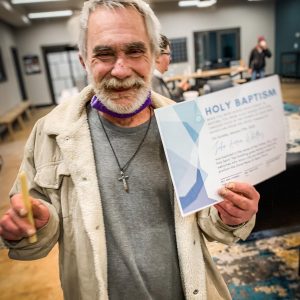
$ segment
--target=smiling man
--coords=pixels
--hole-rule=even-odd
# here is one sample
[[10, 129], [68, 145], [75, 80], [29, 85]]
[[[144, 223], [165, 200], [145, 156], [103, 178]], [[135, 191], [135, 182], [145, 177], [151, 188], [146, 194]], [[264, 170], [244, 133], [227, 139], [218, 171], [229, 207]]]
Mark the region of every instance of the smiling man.
[[[96, 95], [108, 109], [121, 113], [129, 113], [140, 108], [144, 102], [149, 92], [149, 83], [151, 80], [151, 76], [154, 57], [154, 53], [151, 47], [148, 34], [144, 25], [144, 20], [141, 15], [135, 8], [113, 10], [98, 8], [91, 14], [88, 22], [87, 35], [87, 50], [86, 57], [81, 59], [83, 64], [87, 70], [95, 91]], [[146, 109], [146, 119], [149, 118], [149, 113]], [[133, 119], [123, 118], [130, 123]], [[106, 22], [102, 22], [105, 18]]]
[[[226, 187], [219, 187], [224, 202], [182, 219], [176, 201], [156, 121], [152, 113], [155, 108], [175, 103], [149, 90], [155, 59], [159, 53], [159, 23], [149, 6], [141, 0], [91, 0], [84, 3], [82, 14], [79, 46], [81, 62], [88, 73], [91, 84], [77, 96], [69, 101], [65, 101], [45, 117], [38, 121], [27, 142], [21, 168], [28, 176], [35, 228], [26, 221], [27, 212], [23, 204], [18, 181], [11, 190], [11, 207], [0, 220], [0, 235], [9, 249], [9, 256], [14, 259], [28, 260], [41, 258], [48, 254], [55, 244], [59, 242], [61, 281], [65, 299], [142, 299], [230, 299], [230, 295], [207, 250], [204, 238], [229, 243], [246, 238], [253, 226], [258, 204], [259, 196], [253, 187], [245, 183], [231, 183]], [[26, 238], [36, 233], [38, 238], [36, 243], [30, 244]]]

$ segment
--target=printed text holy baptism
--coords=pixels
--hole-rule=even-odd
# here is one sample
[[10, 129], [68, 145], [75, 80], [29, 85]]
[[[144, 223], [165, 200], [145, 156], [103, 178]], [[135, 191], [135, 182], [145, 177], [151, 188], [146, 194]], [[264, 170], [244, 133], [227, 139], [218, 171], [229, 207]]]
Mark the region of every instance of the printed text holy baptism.
[[204, 108], [204, 109], [206, 116], [210, 116], [218, 113], [227, 111], [233, 108], [241, 107], [246, 105], [253, 104], [262, 100], [270, 99], [278, 94], [274, 88], [270, 89], [264, 90], [262, 92], [258, 92], [241, 97], [218, 104], [215, 104], [211, 106], [207, 107]]

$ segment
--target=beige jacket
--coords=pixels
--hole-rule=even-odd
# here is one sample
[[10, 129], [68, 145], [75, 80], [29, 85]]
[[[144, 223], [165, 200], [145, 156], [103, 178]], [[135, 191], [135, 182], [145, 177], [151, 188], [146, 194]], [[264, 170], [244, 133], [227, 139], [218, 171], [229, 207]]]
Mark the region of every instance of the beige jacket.
[[[37, 122], [27, 142], [21, 169], [27, 172], [31, 195], [44, 201], [50, 210], [51, 216], [47, 225], [38, 231], [38, 242], [34, 244], [28, 244], [26, 238], [14, 245], [9, 245], [9, 256], [14, 259], [27, 260], [39, 259], [47, 255], [54, 245], [59, 241], [60, 276], [65, 299], [72, 300], [81, 299], [85, 300], [108, 299], [107, 288], [107, 259], [105, 233], [102, 208], [96, 173], [92, 144], [85, 105], [91, 98], [93, 94], [91, 87], [87, 87], [78, 96], [63, 103]], [[177, 243], [182, 282], [186, 298], [198, 300], [203, 299], [214, 300], [231, 298], [224, 282], [213, 262], [205, 245], [204, 236], [211, 240], [216, 240], [228, 244], [247, 237], [254, 225], [254, 218], [245, 225], [238, 228], [234, 228], [224, 225], [219, 218], [214, 207], [207, 208], [198, 213], [182, 218], [176, 201], [174, 214]], [[153, 106], [159, 107], [175, 103], [153, 92]], [[11, 192], [13, 194], [20, 190], [19, 183], [16, 182]]]

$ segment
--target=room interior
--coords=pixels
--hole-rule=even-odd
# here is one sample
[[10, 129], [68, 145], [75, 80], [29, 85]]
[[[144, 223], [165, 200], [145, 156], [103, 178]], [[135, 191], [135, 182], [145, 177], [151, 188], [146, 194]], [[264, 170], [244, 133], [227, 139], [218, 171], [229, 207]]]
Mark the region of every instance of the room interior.
[[[178, 0], [151, 0], [150, 2], [162, 25], [163, 33], [171, 39], [172, 63], [164, 78], [171, 84], [179, 78], [189, 78], [194, 90], [201, 95], [205, 94], [204, 87], [208, 79], [229, 79], [236, 84], [243, 84], [249, 81], [248, 65], [249, 53], [255, 45], [258, 36], [264, 35], [273, 54], [267, 61], [266, 76], [277, 74], [280, 78], [283, 103], [288, 124], [290, 138], [287, 142], [287, 169], [288, 170], [256, 186], [261, 195], [260, 207], [255, 228], [247, 243], [243, 243], [230, 247], [209, 242], [209, 248], [235, 299], [300, 299], [299, 271], [300, 219], [300, 191], [297, 177], [300, 165], [300, 118], [299, 114], [300, 100], [300, 2], [296, 0], [219, 0], [211, 6], [201, 7], [206, 0], [202, 0], [195, 6], [179, 6]], [[79, 11], [84, 1], [80, 0], [57, 1], [41, 3], [21, 3], [17, 0], [0, 1], [0, 121], [9, 119], [9, 123], [0, 123], [0, 216], [8, 207], [8, 194], [18, 170], [26, 140], [34, 123], [67, 97], [81, 90], [87, 83], [86, 75], [78, 60], [78, 52], [76, 47]], [[0, 247], [0, 299], [62, 299], [58, 270], [58, 247], [54, 248], [47, 258], [30, 262], [12, 261], [7, 256], [7, 250]], [[65, 11], [66, 16], [39, 18], [31, 13]], [[237, 264], [250, 266], [250, 260], [253, 264], [250, 270], [241, 269]], [[271, 274], [275, 275], [265, 280], [263, 267]], [[263, 263], [264, 259], [270, 262], [270, 266]]]

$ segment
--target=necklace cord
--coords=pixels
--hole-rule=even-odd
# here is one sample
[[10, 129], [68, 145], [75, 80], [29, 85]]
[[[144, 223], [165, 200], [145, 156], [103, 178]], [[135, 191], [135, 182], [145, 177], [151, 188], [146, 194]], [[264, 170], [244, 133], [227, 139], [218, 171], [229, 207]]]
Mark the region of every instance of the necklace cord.
[[110, 140], [107, 132], [104, 125], [100, 115], [97, 111], [97, 113], [104, 132], [109, 143], [111, 149], [113, 153], [119, 168], [120, 172], [124, 172], [129, 166], [129, 165], [135, 157], [143, 144], [145, 140], [147, 135], [150, 128], [152, 118], [151, 113], [151, 108], [152, 107], [148, 106], [150, 113], [150, 117], [146, 131], [143, 137], [136, 150], [129, 160], [127, 161], [123, 167], [121, 167], [121, 165], [114, 149]]

